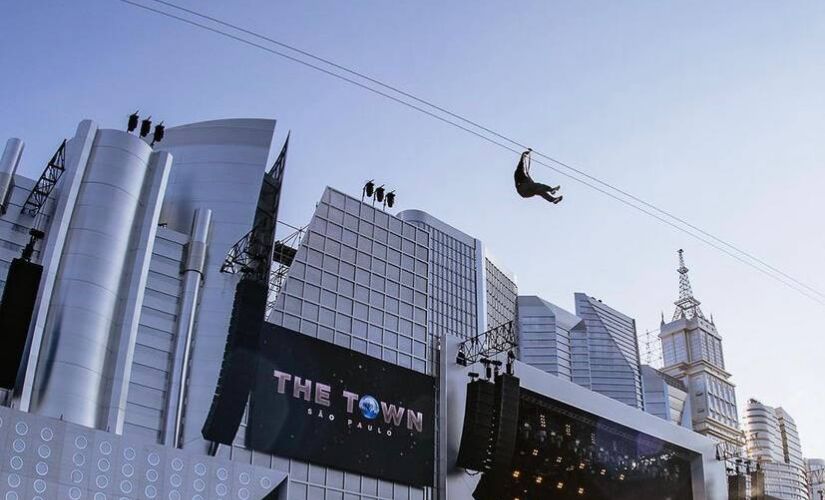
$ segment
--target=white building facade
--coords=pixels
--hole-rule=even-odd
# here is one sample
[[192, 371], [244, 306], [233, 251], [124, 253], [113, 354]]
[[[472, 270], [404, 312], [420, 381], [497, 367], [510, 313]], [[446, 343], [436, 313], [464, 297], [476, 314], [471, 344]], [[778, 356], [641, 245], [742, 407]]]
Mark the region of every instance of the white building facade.
[[794, 420], [784, 409], [771, 407], [751, 398], [745, 407], [744, 424], [748, 457], [757, 462], [757, 481], [754, 487], [757, 493], [787, 500], [809, 500], [807, 473], [799, 436]]

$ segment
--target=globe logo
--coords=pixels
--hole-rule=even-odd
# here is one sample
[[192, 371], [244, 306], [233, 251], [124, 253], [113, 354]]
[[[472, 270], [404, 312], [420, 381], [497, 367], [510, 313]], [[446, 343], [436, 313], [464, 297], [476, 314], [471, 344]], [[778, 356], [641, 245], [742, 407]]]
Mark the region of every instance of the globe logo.
[[380, 407], [378, 401], [373, 397], [368, 395], [364, 395], [359, 401], [358, 406], [360, 410], [365, 418], [371, 420], [376, 419], [380, 411]]

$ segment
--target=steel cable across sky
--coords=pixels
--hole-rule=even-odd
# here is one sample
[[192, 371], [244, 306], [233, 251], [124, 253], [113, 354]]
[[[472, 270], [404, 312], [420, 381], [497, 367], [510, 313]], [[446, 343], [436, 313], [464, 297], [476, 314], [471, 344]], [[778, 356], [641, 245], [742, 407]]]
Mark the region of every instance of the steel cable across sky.
[[[164, 0], [148, 0], [258, 39], [330, 67], [330, 69], [212, 26], [131, 0], [118, 0], [123, 3], [199, 28], [261, 50], [325, 74], [397, 103], [475, 136], [500, 148], [518, 154], [528, 148], [526, 144], [441, 106], [394, 86], [330, 60], [248, 29]], [[534, 157], [532, 161], [552, 170], [653, 218], [705, 244], [776, 281], [819, 304], [825, 306], [825, 294], [814, 287], [795, 278], [789, 274], [729, 242], [656, 205], [538, 150], [533, 148], [533, 155], [547, 160], [542, 161]], [[337, 72], [341, 71], [369, 83], [362, 82]]]

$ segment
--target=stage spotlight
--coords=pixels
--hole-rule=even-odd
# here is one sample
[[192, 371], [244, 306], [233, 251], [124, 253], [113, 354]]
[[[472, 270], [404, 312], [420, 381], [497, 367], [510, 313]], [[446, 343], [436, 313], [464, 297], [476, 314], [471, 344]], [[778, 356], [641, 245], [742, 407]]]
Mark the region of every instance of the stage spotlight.
[[386, 203], [388, 207], [392, 208], [394, 204], [395, 200], [395, 193], [396, 192], [392, 191], [386, 194]]
[[520, 471], [518, 470], [514, 470], [512, 474], [513, 478], [519, 478], [520, 476]]
[[153, 139], [151, 145], [153, 145], [156, 143], [161, 142], [164, 136], [165, 130], [164, 126], [162, 122], [155, 126], [153, 135]]
[[579, 495], [583, 495], [585, 491], [583, 487], [579, 487], [581, 488], [578, 488], [578, 493]]
[[543, 480], [542, 476], [537, 476], [535, 480], [536, 484], [542, 484]]
[[140, 137], [146, 137], [151, 131], [152, 122], [151, 121], [151, 116], [148, 118], [143, 120], [141, 123], [140, 133]]
[[374, 180], [370, 180], [364, 185], [363, 192], [366, 196], [367, 197], [372, 197], [374, 193], [375, 187]]
[[557, 489], [563, 489], [564, 485], [564, 483], [560, 481], [559, 481], [556, 486]]
[[128, 121], [127, 128], [127, 132], [131, 133], [132, 132], [138, 127], [139, 119], [138, 111], [135, 112], [129, 116]]
[[383, 186], [383, 185], [375, 189], [375, 199], [380, 203], [384, 201], [385, 190]]

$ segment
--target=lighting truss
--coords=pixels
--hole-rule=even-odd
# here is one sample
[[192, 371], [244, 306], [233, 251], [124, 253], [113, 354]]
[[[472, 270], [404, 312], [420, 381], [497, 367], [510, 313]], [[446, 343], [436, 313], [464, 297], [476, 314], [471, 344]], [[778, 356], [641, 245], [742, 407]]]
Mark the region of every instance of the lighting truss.
[[267, 318], [274, 307], [287, 276], [288, 271], [297, 252], [297, 249], [305, 233], [306, 227], [297, 230], [281, 240], [276, 241], [274, 245], [273, 260], [277, 265], [270, 273], [269, 290], [266, 314]]
[[459, 361], [463, 364], [472, 364], [477, 362], [484, 358], [492, 358], [499, 354], [507, 353], [517, 348], [517, 342], [515, 326], [513, 321], [509, 321], [498, 326], [490, 329], [479, 335], [470, 338], [462, 342], [459, 346]]
[[67, 140], [63, 141], [47, 165], [34, 187], [30, 192], [26, 200], [21, 209], [21, 213], [36, 217], [47, 201], [51, 193], [65, 170], [65, 152]]
[[257, 245], [255, 245], [254, 234], [257, 228], [254, 228], [247, 233], [230, 248], [222, 265], [220, 270], [222, 273], [235, 274], [241, 273], [245, 274], [254, 273], [261, 263], [264, 263], [266, 257], [256, 250]]

